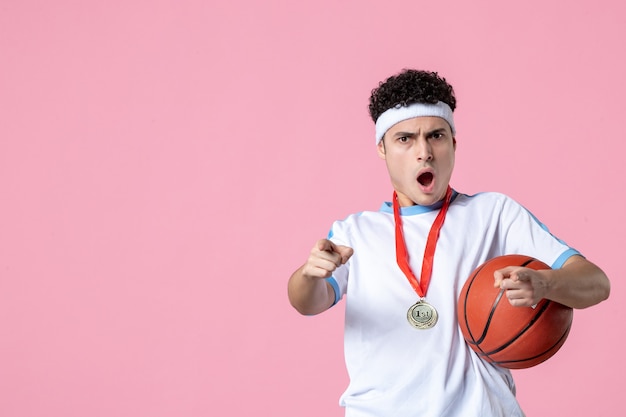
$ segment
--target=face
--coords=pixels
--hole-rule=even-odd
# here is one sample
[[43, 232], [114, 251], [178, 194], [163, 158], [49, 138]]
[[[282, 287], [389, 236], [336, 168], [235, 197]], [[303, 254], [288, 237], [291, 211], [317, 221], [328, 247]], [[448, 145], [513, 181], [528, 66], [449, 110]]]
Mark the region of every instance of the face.
[[437, 117], [416, 117], [398, 123], [390, 128], [385, 134], [378, 146], [378, 155], [385, 160], [392, 184], [397, 193], [400, 206], [421, 205], [431, 205], [444, 198], [453, 170], [455, 159], [456, 142], [449, 125], [444, 119]]

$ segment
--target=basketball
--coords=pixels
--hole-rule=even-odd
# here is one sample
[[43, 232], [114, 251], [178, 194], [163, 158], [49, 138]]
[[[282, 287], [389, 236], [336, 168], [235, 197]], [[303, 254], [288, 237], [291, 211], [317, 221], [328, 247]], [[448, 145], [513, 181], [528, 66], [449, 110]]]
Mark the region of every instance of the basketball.
[[535, 258], [523, 255], [505, 255], [489, 260], [474, 270], [465, 283], [458, 299], [458, 320], [464, 337], [469, 346], [483, 359], [498, 366], [511, 369], [520, 369], [532, 367], [545, 361], [554, 355], [564, 343], [569, 333], [573, 318], [573, 309], [550, 300], [542, 299], [535, 307], [513, 307], [501, 288], [494, 288], [494, 271], [510, 266], [521, 266], [537, 270], [551, 268]]

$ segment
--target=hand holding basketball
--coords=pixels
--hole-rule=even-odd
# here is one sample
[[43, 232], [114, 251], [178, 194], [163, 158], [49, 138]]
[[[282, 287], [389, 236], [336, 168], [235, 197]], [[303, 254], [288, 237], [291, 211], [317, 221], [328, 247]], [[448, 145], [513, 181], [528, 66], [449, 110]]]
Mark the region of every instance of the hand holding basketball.
[[547, 291], [547, 282], [543, 272], [526, 267], [514, 266], [510, 266], [505, 268], [494, 271], [494, 287], [505, 290], [505, 294], [512, 306], [521, 307], [529, 307], [537, 304], [542, 299], [546, 297]]
[[337, 245], [327, 239], [320, 239], [312, 249], [306, 262], [302, 270], [304, 276], [313, 279], [319, 279], [331, 277], [333, 271], [338, 267], [346, 263], [353, 253], [353, 249], [347, 246]]
[[551, 267], [536, 259], [523, 255], [505, 255], [488, 260], [474, 270], [464, 285], [459, 296], [457, 310], [459, 326], [469, 347], [485, 360], [500, 366], [513, 369], [520, 369], [534, 366], [548, 359], [556, 353], [565, 342], [572, 324], [573, 312], [571, 308], [544, 298], [546, 281], [541, 270], [547, 271]]

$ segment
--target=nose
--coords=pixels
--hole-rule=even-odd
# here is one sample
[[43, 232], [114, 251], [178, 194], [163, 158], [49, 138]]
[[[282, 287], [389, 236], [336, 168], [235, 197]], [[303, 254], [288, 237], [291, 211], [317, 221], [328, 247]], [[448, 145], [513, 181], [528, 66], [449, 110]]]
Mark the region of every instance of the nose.
[[429, 142], [426, 138], [420, 137], [417, 139], [415, 147], [416, 149], [416, 157], [418, 161], [429, 161], [433, 159], [432, 150]]

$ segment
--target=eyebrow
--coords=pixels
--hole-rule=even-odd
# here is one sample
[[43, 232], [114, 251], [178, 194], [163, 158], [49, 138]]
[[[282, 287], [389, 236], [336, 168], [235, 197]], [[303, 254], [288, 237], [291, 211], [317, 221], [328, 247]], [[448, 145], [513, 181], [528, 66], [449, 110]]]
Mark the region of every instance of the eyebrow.
[[428, 137], [434, 135], [432, 134], [442, 133], [446, 133], [446, 129], [444, 128], [436, 128], [426, 133], [427, 138]]
[[[417, 132], [409, 132], [399, 131], [401, 132], [396, 132], [393, 136], [394, 138], [405, 137], [415, 137], [417, 134]], [[442, 127], [441, 128], [437, 128], [430, 130], [425, 133], [425, 136], [428, 137], [432, 136], [433, 134], [442, 133], [446, 133], [446, 129]]]
[[416, 132], [396, 132], [393, 136], [394, 138], [403, 137], [412, 137], [416, 136]]

